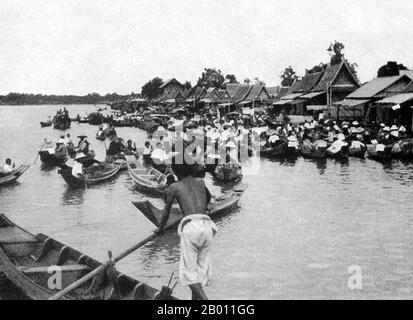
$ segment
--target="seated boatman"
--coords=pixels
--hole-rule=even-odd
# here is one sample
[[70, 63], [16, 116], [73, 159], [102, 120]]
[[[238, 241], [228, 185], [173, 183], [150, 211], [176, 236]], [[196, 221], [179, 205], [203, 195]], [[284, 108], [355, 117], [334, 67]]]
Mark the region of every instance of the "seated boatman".
[[14, 162], [12, 166], [12, 162], [10, 158], [7, 158], [5, 161], [5, 163], [3, 167], [3, 169], [5, 173], [9, 173], [13, 171], [15, 167], [15, 166]]
[[161, 221], [156, 233], [162, 233], [168, 220], [173, 201], [177, 200], [184, 217], [178, 227], [178, 233], [180, 237], [181, 252], [179, 269], [181, 285], [184, 286], [189, 285], [192, 291], [192, 295], [193, 299], [197, 299], [204, 300], [208, 299], [202, 287], [208, 284], [212, 273], [211, 246], [213, 237], [217, 231], [216, 225], [212, 222], [207, 214], [207, 205], [211, 199], [211, 195], [206, 187], [203, 179], [192, 177], [192, 167], [187, 164], [172, 164], [172, 168], [178, 178], [178, 182], [173, 183], [167, 188], [166, 195], [166, 202], [165, 207]]

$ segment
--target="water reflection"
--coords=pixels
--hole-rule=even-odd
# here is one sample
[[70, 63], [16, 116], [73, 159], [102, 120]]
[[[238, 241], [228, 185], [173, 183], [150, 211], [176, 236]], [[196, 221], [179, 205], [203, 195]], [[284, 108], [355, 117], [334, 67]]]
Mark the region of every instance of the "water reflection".
[[62, 204], [65, 205], [76, 205], [78, 206], [83, 204], [84, 200], [84, 195], [86, 191], [85, 189], [76, 189], [66, 188], [62, 196]]
[[177, 233], [175, 228], [167, 232], [163, 235], [155, 239], [146, 245], [142, 253], [144, 253], [142, 263], [145, 265], [156, 265], [160, 255], [163, 257], [166, 263], [174, 263], [179, 261], [180, 254], [179, 247], [180, 239]]

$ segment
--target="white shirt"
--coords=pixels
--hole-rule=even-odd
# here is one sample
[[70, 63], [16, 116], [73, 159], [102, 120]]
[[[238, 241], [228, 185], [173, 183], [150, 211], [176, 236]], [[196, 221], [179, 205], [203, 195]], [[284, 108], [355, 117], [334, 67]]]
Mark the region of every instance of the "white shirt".
[[271, 135], [268, 140], [269, 140], [270, 143], [274, 143], [279, 140], [279, 137], [278, 136], [274, 134], [275, 135]]
[[14, 170], [12, 166], [7, 164], [6, 163], [3, 167], [4, 171], [8, 173], [13, 171]]
[[72, 169], [72, 175], [76, 177], [79, 175], [83, 175], [83, 165], [77, 161], [75, 161], [73, 166]]
[[157, 159], [163, 162], [163, 161], [167, 159], [167, 157], [164, 151], [164, 150], [157, 148], [153, 150], [151, 157], [153, 159]]
[[151, 152], [151, 148], [147, 148], [146, 145], [144, 148], [143, 155], [150, 155], [152, 151]]

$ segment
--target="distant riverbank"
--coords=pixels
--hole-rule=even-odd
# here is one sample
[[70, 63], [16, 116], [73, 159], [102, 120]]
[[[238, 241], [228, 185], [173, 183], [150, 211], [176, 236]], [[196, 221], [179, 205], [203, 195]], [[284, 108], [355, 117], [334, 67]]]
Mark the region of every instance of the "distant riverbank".
[[63, 104], [68, 105], [91, 104], [107, 104], [116, 101], [121, 101], [127, 99], [132, 95], [120, 95], [116, 93], [101, 95], [97, 93], [91, 93], [83, 96], [75, 95], [50, 95], [36, 94], [14, 93], [10, 93], [6, 95], [0, 95], [0, 105], [59, 105]]

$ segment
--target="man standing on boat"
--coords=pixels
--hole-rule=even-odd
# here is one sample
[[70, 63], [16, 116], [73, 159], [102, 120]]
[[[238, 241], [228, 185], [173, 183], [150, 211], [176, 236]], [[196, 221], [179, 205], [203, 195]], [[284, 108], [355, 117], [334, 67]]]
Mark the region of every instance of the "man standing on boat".
[[177, 201], [184, 216], [178, 227], [178, 233], [180, 237], [181, 252], [179, 269], [181, 285], [184, 286], [189, 285], [192, 291], [192, 295], [193, 299], [206, 300], [208, 299], [202, 287], [208, 285], [212, 272], [211, 248], [212, 240], [217, 230], [216, 225], [212, 222], [207, 214], [207, 206], [211, 199], [211, 195], [206, 187], [203, 179], [192, 177], [193, 167], [185, 163], [183, 164], [172, 164], [172, 168], [175, 174], [178, 178], [178, 182], [172, 184], [166, 191], [166, 202], [165, 207], [160, 225], [156, 232], [161, 234], [167, 222], [173, 202]]

